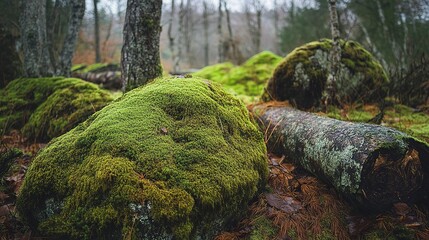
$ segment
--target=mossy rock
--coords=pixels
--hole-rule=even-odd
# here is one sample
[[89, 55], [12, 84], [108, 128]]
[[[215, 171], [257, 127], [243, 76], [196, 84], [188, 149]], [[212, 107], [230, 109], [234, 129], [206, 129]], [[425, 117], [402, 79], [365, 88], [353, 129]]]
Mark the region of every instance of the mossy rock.
[[33, 161], [28, 171], [17, 201], [17, 209], [24, 220], [47, 236], [80, 239], [84, 238], [129, 239], [210, 239], [217, 233], [239, 219], [247, 211], [247, 205], [265, 185], [268, 172], [266, 160], [266, 150], [262, 134], [250, 119], [248, 111], [240, 101], [222, 90], [218, 84], [196, 78], [166, 78], [156, 80], [148, 85], [132, 90], [95, 114], [72, 130], [50, 142]]
[[[269, 101], [273, 100], [282, 101], [288, 100], [300, 109], [306, 109], [319, 106], [321, 103], [330, 67], [330, 62], [329, 57], [332, 46], [332, 41], [328, 39], [321, 39], [323, 40], [308, 43], [295, 49], [287, 55], [274, 71], [272, 78], [270, 80], [262, 97], [262, 101]], [[366, 50], [359, 43], [352, 41], [345, 41], [341, 40], [341, 60], [338, 81], [335, 83], [336, 95], [340, 103], [371, 103], [378, 102], [386, 96], [388, 85], [388, 79], [386, 74], [380, 63]]]
[[82, 80], [73, 78], [63, 78], [25, 78], [17, 79], [9, 83], [6, 88], [0, 91], [0, 132], [6, 132], [11, 129], [21, 129], [23, 134], [30, 139], [35, 139], [45, 141], [58, 136], [66, 132], [74, 127], [79, 123], [87, 119], [89, 116], [109, 103], [113, 98], [109, 92], [102, 90], [94, 84], [86, 82]]
[[235, 95], [242, 100], [247, 103], [258, 100], [263, 91], [264, 87], [271, 76], [273, 71], [276, 66], [282, 59], [282, 58], [269, 51], [264, 51], [255, 55], [239, 66], [234, 66], [231, 62], [222, 63], [206, 67], [195, 73], [193, 75], [221, 83], [227, 91]]

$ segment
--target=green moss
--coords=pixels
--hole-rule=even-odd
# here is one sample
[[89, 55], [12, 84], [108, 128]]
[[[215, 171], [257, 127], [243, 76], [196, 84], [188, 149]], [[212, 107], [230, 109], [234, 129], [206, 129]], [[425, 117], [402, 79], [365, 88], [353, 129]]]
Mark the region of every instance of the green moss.
[[222, 63], [206, 67], [195, 73], [193, 75], [205, 78], [222, 84], [226, 90], [241, 99], [246, 103], [253, 102], [259, 99], [259, 97], [263, 91], [264, 86], [269, 78], [271, 77], [272, 72], [276, 65], [280, 62], [282, 58], [268, 51], [264, 51], [255, 55], [239, 66], [235, 66], [231, 63]]
[[[391, 127], [411, 135], [416, 138], [424, 141], [429, 142], [429, 115], [425, 113], [421, 112], [415, 112], [414, 109], [400, 104], [396, 104], [392, 107], [386, 108], [385, 113], [382, 124], [386, 126]], [[340, 114], [341, 110], [335, 107], [329, 107], [328, 110], [327, 116], [332, 118], [356, 122], [367, 122], [373, 118], [378, 112], [378, 108], [374, 106], [361, 106], [356, 108], [352, 108], [343, 114]]]
[[22, 151], [16, 148], [11, 148], [13, 149], [8, 149], [4, 151], [0, 151], [0, 183], [4, 182], [3, 181], [3, 178], [5, 175], [9, 170], [13, 163], [13, 160], [23, 154]]
[[96, 85], [74, 78], [23, 78], [12, 81], [4, 90], [0, 90], [0, 131], [7, 132], [10, 128], [21, 129], [25, 136], [34, 139], [47, 140], [60, 135], [83, 121], [90, 115], [103, 107], [111, 101], [112, 97], [109, 92], [99, 89]]
[[74, 65], [72, 68], [72, 72], [83, 73], [97, 73], [107, 71], [120, 71], [120, 68], [118, 64], [106, 63], [95, 63], [90, 65], [80, 64]]
[[53, 140], [34, 160], [28, 171], [17, 202], [17, 208], [25, 220], [47, 235], [57, 237], [65, 236], [73, 238], [120, 238], [124, 236], [141, 239], [169, 239], [210, 238], [226, 225], [237, 220], [246, 210], [248, 202], [265, 184], [267, 175], [266, 152], [263, 136], [249, 119], [247, 110], [239, 101], [223, 91], [219, 85], [205, 80], [186, 78], [180, 79], [170, 78], [158, 80], [129, 92], [98, 112], [69, 132]]
[[265, 240], [274, 239], [277, 234], [278, 230], [278, 229], [266, 216], [262, 215], [263, 216], [258, 216], [257, 218], [253, 219], [253, 228], [250, 234], [249, 240]]
[[[329, 54], [333, 42], [327, 38], [322, 40], [308, 43], [295, 49], [287, 55], [274, 71], [273, 76], [269, 82], [262, 97], [263, 101], [277, 100], [281, 101], [288, 100], [295, 104], [300, 108], [309, 108], [319, 105], [323, 94], [330, 67]], [[353, 103], [357, 102], [370, 103], [376, 102], [382, 99], [386, 96], [388, 80], [387, 75], [378, 61], [358, 43], [351, 41], [346, 41], [340, 40], [341, 49], [341, 62], [338, 79], [335, 84], [337, 97], [339, 98], [341, 103]]]
[[74, 72], [82, 70], [88, 66], [85, 64], [76, 64], [72, 66], [71, 71]]

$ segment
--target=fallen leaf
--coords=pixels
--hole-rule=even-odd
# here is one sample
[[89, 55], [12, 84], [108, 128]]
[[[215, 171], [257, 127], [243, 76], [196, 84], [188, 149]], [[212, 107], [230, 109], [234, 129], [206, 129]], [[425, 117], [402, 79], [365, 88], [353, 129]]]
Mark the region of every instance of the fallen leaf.
[[163, 127], [161, 129], [161, 133], [165, 135], [169, 132], [168, 131], [167, 128]]
[[399, 202], [400, 203], [396, 203], [393, 205], [395, 213], [400, 216], [406, 216], [411, 210], [409, 206], [405, 203]]
[[294, 213], [301, 209], [302, 207], [301, 203], [299, 201], [295, 200], [291, 197], [277, 195], [279, 194], [266, 193], [265, 195], [267, 202], [270, 206], [274, 207], [286, 213]]
[[0, 192], [0, 202], [4, 202], [5, 200], [9, 198], [9, 195], [3, 192]]
[[0, 207], [0, 217], [7, 216], [10, 214], [10, 210], [8, 205], [4, 205]]
[[280, 156], [277, 156], [273, 154], [268, 154], [269, 159], [271, 163], [271, 165], [276, 166], [278, 166], [284, 161], [285, 157], [284, 155]]

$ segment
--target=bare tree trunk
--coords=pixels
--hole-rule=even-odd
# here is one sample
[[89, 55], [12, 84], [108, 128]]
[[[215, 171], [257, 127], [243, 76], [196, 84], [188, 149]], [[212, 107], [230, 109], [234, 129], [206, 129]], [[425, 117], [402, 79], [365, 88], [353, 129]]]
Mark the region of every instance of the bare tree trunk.
[[185, 32], [184, 30], [185, 43], [186, 57], [188, 62], [191, 66], [194, 64], [194, 60], [192, 50], [191, 48], [192, 44], [193, 26], [192, 9], [191, 0], [187, 0], [186, 6], [185, 17]]
[[429, 146], [403, 133], [393, 129], [377, 125], [345, 122], [320, 116], [286, 107], [273, 105], [275, 106], [255, 106], [253, 112], [257, 117], [266, 135], [267, 146], [277, 153], [284, 154], [286, 158], [334, 186], [336, 190], [352, 201], [367, 209], [372, 209], [380, 211], [398, 202], [412, 203], [428, 194], [429, 186], [429, 162], [425, 161], [429, 156]]
[[[230, 12], [227, 6], [227, 2], [224, 0], [223, 0], [224, 8], [226, 14], [226, 18], [228, 31], [228, 39], [227, 46], [224, 52], [224, 54], [225, 56], [228, 52], [229, 58], [229, 59], [233, 60], [234, 63], [239, 63], [240, 59], [239, 60], [239, 55], [236, 44], [235, 45], [233, 34], [231, 21], [230, 16]], [[231, 53], [229, 50], [230, 48], [232, 51]]]
[[94, 14], [94, 29], [95, 47], [95, 62], [97, 63], [101, 62], [100, 45], [100, 40], [99, 25], [98, 6], [98, 1], [100, 0], [93, 0]]
[[208, 33], [209, 27], [208, 14], [208, 10], [207, 1], [203, 1], [203, 8], [204, 8], [203, 12], [203, 16], [204, 34], [204, 62], [205, 66], [208, 66], [209, 64], [209, 44]]
[[112, 28], [113, 26], [114, 16], [113, 12], [111, 8], [108, 8], [110, 13], [110, 19], [108, 27], [106, 33], [106, 35], [103, 42], [102, 47], [102, 51], [104, 54], [103, 58], [102, 56], [102, 61], [105, 62], [106, 60], [106, 56], [110, 56], [109, 55], [107, 52], [108, 42], [111, 36]]
[[46, 23], [46, 0], [22, 0], [22, 7], [23, 7], [20, 19], [21, 31], [21, 39], [24, 56], [24, 77], [32, 77], [53, 76], [53, 71], [52, 64], [50, 60], [47, 40]]
[[245, 11], [247, 23], [249, 30], [250, 36], [252, 40], [253, 46], [252, 53], [254, 54], [260, 52], [261, 33], [262, 23], [262, 14], [263, 6], [260, 0], [253, 0], [250, 5], [246, 4], [245, 7]]
[[175, 15], [175, 8], [176, 10], [175, 4], [175, 0], [171, 0], [171, 14], [169, 22], [167, 34], [168, 34], [169, 44], [169, 48], [171, 53], [171, 57], [173, 68], [173, 72], [176, 72], [177, 69], [175, 69], [176, 58], [175, 43], [175, 39], [172, 32], [173, 27], [173, 23]]
[[280, 39], [279, 20], [279, 12], [278, 14], [279, 5], [277, 1], [278, 0], [274, 0], [273, 6], [273, 10], [274, 32], [275, 37], [274, 41], [275, 51], [277, 54], [280, 53]]
[[154, 79], [162, 75], [162, 69], [160, 61], [159, 48], [160, 35], [161, 29], [160, 22], [161, 18], [162, 0], [128, 0], [124, 28], [124, 42], [122, 50], [122, 68], [123, 90], [127, 91], [145, 84]]
[[331, 33], [333, 41], [333, 45], [331, 49], [330, 56], [331, 61], [329, 74], [327, 79], [325, 91], [326, 91], [324, 98], [324, 102], [325, 106], [335, 101], [336, 82], [337, 82], [340, 60], [341, 62], [341, 51], [340, 40], [339, 25], [336, 6], [336, 0], [328, 0], [329, 6], [330, 17]]
[[222, 2], [222, 0], [219, 0], [218, 11], [218, 27], [217, 25], [218, 32], [218, 63], [220, 63], [224, 61], [223, 42], [224, 42], [223, 37], [222, 23], [223, 21]]
[[60, 75], [69, 77], [71, 73], [72, 60], [76, 44], [78, 33], [81, 25], [85, 10], [85, 0], [71, 0], [71, 13], [68, 25], [68, 29], [59, 60], [56, 71], [56, 75]]
[[180, 72], [180, 61], [182, 57], [182, 51], [184, 36], [184, 18], [186, 13], [185, 10], [184, 4], [184, 0], [182, 0], [180, 1], [179, 12], [179, 22], [178, 35], [177, 54], [176, 59], [174, 63], [173, 71], [176, 73]]
[[262, 9], [258, 9], [256, 14], [257, 18], [257, 25], [256, 42], [256, 52], [259, 53], [260, 51], [261, 42], [261, 38], [262, 32], [261, 33], [262, 15]]

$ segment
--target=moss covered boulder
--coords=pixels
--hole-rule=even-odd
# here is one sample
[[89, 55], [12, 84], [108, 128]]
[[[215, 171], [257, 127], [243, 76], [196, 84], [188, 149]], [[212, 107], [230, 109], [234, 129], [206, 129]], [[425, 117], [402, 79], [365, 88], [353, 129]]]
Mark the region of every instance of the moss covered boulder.
[[222, 63], [206, 67], [195, 73], [193, 75], [205, 78], [222, 84], [227, 91], [235, 95], [242, 100], [247, 103], [258, 100], [263, 92], [264, 87], [271, 76], [274, 69], [282, 59], [280, 56], [268, 51], [264, 51], [255, 55], [239, 66], [235, 66], [231, 63]]
[[21, 129], [23, 134], [30, 139], [47, 140], [60, 135], [66, 132], [85, 120], [92, 114], [106, 105], [113, 99], [109, 92], [102, 90], [97, 86], [79, 79], [71, 78], [21, 78], [13, 81], [8, 84], [5, 89], [0, 90], [0, 132], [6, 132], [12, 129]]
[[249, 118], [249, 113], [239, 100], [224, 92], [219, 85], [205, 80], [189, 78], [157, 79], [152, 83], [129, 92], [98, 112], [69, 132], [53, 140], [34, 160], [28, 171], [17, 201], [17, 208], [21, 217], [45, 235], [55, 237], [121, 239], [209, 239], [244, 214], [248, 203], [266, 183], [267, 174], [266, 151], [262, 134]]
[[[295, 49], [287, 55], [274, 71], [273, 75], [268, 84], [262, 98], [265, 101], [275, 100], [280, 101], [288, 100], [299, 108], [306, 109], [319, 105], [324, 92], [330, 66], [329, 54], [332, 47], [332, 41], [328, 39], [321, 39], [323, 40], [308, 43]], [[338, 79], [335, 86], [337, 96], [340, 103], [371, 103], [378, 102], [386, 96], [388, 85], [388, 79], [386, 74], [379, 62], [366, 50], [359, 43], [352, 41], [341, 41], [341, 60]]]

